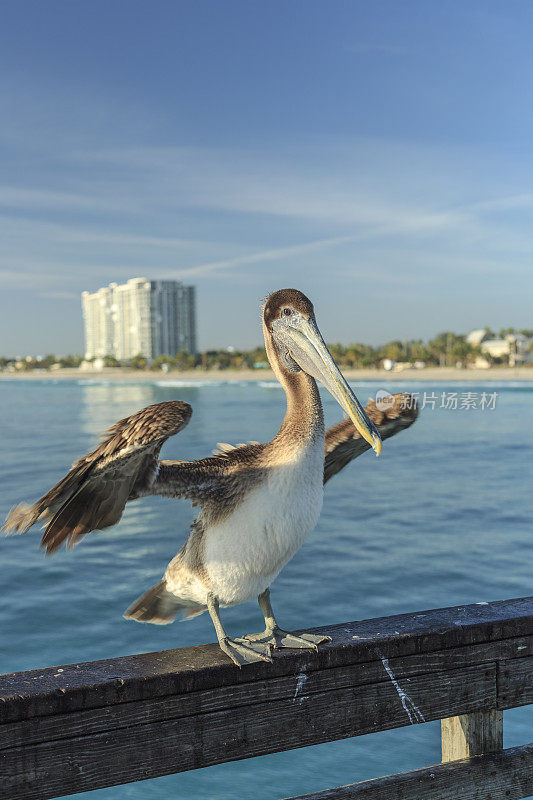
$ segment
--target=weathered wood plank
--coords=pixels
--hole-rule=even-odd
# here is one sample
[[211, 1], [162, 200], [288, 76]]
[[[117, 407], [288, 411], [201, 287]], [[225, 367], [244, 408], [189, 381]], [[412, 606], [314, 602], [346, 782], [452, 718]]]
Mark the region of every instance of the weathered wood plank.
[[406, 773], [389, 776], [292, 798], [287, 800], [486, 800], [492, 799], [519, 800], [533, 794], [533, 743], [489, 755], [432, 766]]
[[[533, 657], [523, 658], [517, 658], [502, 662], [498, 668], [499, 702], [499, 707], [503, 709], [512, 708], [533, 703]], [[527, 651], [523, 650], [520, 654]]]
[[496, 665], [482, 665], [406, 679], [405, 684], [390, 680], [349, 689], [339, 689], [307, 695], [304, 686], [293, 697], [191, 716], [114, 729], [110, 732], [83, 735], [83, 727], [76, 727], [79, 734], [46, 743], [5, 749], [0, 755], [0, 796], [12, 800], [45, 800], [60, 795], [109, 786], [258, 755], [285, 750], [453, 715], [466, 710], [470, 712], [494, 707], [496, 700]]
[[19, 673], [0, 676], [0, 722], [8, 722], [171, 695], [184, 695], [198, 691], [298, 675], [304, 667], [309, 672], [376, 661], [416, 655], [533, 635], [533, 597], [444, 609], [337, 625], [315, 630], [332, 635], [332, 642], [322, 646], [317, 654], [286, 652], [277, 655], [273, 664], [253, 664], [239, 672], [216, 645], [207, 645]]
[[442, 762], [446, 762], [479, 756], [503, 749], [503, 711], [496, 709], [450, 717], [441, 721]]
[[[35, 725], [35, 718], [0, 725], [0, 750], [19, 745], [43, 742], [63, 737], [66, 732], [95, 733], [147, 722], [151, 722], [232, 708], [254, 703], [293, 698], [297, 689], [307, 696], [336, 689], [355, 687], [384, 680], [389, 677], [383, 661], [379, 660], [370, 662], [321, 670], [307, 670], [305, 664], [298, 674], [172, 696], [150, 698], [76, 712], [75, 718], [70, 714], [56, 714], [39, 718], [39, 724]], [[395, 680], [402, 682], [417, 675], [486, 663], [491, 665], [501, 659], [508, 660], [517, 655], [525, 657], [529, 653], [533, 653], [533, 636], [515, 638], [492, 643], [454, 648], [438, 652], [388, 659], [387, 666]], [[376, 657], [376, 653], [371, 651], [368, 657]]]

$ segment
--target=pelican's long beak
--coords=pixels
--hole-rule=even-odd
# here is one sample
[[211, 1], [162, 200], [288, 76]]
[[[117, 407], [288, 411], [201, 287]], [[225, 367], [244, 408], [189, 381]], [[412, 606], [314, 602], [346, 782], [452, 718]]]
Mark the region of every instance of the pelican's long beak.
[[292, 316], [288, 325], [284, 326], [283, 332], [279, 331], [293, 358], [303, 370], [321, 382], [335, 398], [346, 412], [361, 435], [371, 446], [378, 456], [381, 452], [382, 444], [379, 433], [345, 380], [329, 351], [313, 318], [307, 318], [302, 315], [298, 314]]

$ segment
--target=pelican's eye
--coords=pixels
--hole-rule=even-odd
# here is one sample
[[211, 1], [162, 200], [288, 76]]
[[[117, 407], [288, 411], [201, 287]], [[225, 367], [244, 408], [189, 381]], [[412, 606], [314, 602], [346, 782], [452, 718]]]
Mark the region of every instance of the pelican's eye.
[[289, 316], [293, 314], [294, 312], [294, 310], [290, 307], [283, 307], [282, 312], [283, 315], [285, 316]]

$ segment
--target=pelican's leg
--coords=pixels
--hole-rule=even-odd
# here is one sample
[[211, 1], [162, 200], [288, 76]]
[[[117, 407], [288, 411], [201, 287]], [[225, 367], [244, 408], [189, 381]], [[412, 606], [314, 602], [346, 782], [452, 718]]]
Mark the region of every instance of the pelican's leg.
[[318, 645], [327, 641], [331, 641], [331, 637], [304, 633], [298, 635], [284, 630], [279, 627], [275, 618], [270, 599], [270, 591], [268, 587], [262, 594], [258, 596], [258, 602], [265, 619], [265, 631], [262, 633], [245, 635], [245, 639], [253, 642], [266, 644], [270, 645], [276, 649], [283, 648], [291, 648], [300, 649], [305, 648], [318, 649]]
[[209, 594], [207, 600], [207, 607], [214, 625], [220, 647], [223, 652], [227, 654], [238, 667], [248, 663], [252, 663], [258, 661], [264, 661], [271, 662], [271, 652], [269, 643], [256, 642], [249, 642], [239, 638], [228, 637], [221, 620], [219, 610], [219, 601], [214, 595]]

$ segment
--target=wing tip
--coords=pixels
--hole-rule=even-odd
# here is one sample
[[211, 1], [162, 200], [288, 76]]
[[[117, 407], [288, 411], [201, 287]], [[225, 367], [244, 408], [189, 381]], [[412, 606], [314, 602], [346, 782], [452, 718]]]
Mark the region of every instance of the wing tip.
[[393, 421], [401, 419], [410, 424], [416, 420], [419, 414], [418, 402], [415, 395], [408, 392], [400, 392], [382, 396], [378, 399], [370, 398], [365, 408], [365, 411], [375, 424], [380, 425], [388, 421]]
[[36, 522], [39, 517], [39, 513], [34, 504], [30, 504], [23, 502], [11, 508], [3, 524], [1, 529], [6, 535], [15, 534], [22, 534], [27, 532], [32, 525]]

